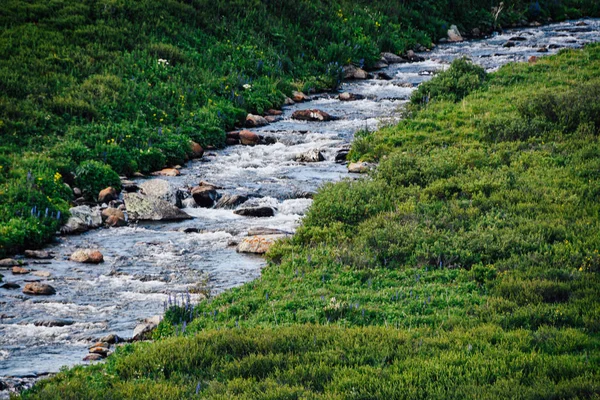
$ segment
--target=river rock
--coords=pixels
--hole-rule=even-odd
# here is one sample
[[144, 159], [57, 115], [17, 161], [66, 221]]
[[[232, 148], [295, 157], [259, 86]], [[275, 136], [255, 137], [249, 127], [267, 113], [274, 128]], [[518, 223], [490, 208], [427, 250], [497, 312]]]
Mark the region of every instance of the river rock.
[[281, 116], [276, 116], [268, 115], [264, 117], [267, 122], [270, 123], [274, 123], [282, 120], [284, 118]]
[[105, 336], [100, 339], [100, 342], [111, 344], [114, 344], [119, 343], [125, 341], [117, 335], [115, 334], [110, 334]]
[[512, 41], [508, 40], [510, 41], [508, 41], [502, 45], [504, 46], [502, 47], [508, 48], [515, 47], [516, 45], [516, 43]]
[[291, 100], [294, 101], [290, 104], [293, 104], [299, 102], [309, 101], [310, 100], [308, 96], [302, 92], [298, 91], [293, 91], [292, 94]]
[[240, 132], [238, 131], [233, 131], [231, 132], [227, 132], [226, 135], [226, 139], [232, 139], [239, 140], [240, 138]]
[[244, 253], [262, 254], [266, 253], [277, 240], [286, 237], [286, 235], [267, 235], [263, 236], [253, 236], [245, 238], [238, 244], [237, 248], [237, 252]]
[[335, 157], [335, 162], [338, 163], [342, 163], [346, 161], [349, 153], [349, 150], [347, 149], [342, 149], [338, 151]]
[[89, 353], [92, 354], [97, 354], [103, 357], [109, 356], [108, 355], [109, 349], [104, 347], [96, 346], [98, 347], [93, 347], [89, 349]]
[[339, 95], [338, 98], [341, 101], [353, 101], [365, 99], [363, 95], [345, 92]]
[[419, 56], [412, 50], [408, 50], [406, 53], [406, 57], [409, 61], [414, 62], [421, 62], [425, 60], [423, 57]]
[[353, 65], [348, 65], [343, 67], [344, 80], [345, 79], [349, 79], [364, 80], [369, 78], [369, 74], [364, 70]]
[[280, 235], [291, 235], [291, 233], [277, 229], [271, 228], [261, 227], [257, 227], [259, 228], [253, 228], [249, 230], [247, 235], [250, 236], [259, 236]]
[[80, 263], [98, 264], [104, 262], [103, 254], [100, 251], [91, 249], [85, 249], [83, 250], [77, 250], [71, 254], [70, 259], [72, 261]]
[[547, 47], [544, 45], [537, 49], [537, 52], [543, 53], [547, 53], [549, 51]]
[[369, 171], [370, 167], [369, 163], [363, 162], [357, 162], [353, 163], [348, 164], [348, 172], [351, 173], [365, 173]]
[[450, 29], [447, 31], [448, 39], [451, 42], [461, 42], [464, 40], [459, 31], [456, 25], [451, 25]]
[[194, 159], [199, 158], [201, 158], [204, 154], [204, 150], [201, 145], [193, 141], [191, 142], [190, 143], [190, 158]]
[[14, 275], [18, 275], [29, 274], [30, 272], [30, 270], [29, 269], [17, 266], [13, 266], [15, 267], [12, 267], [12, 272]]
[[292, 116], [293, 119], [307, 121], [330, 121], [338, 119], [323, 111], [316, 109], [310, 109], [308, 110], [298, 110], [293, 113]]
[[126, 192], [135, 192], [139, 190], [139, 189], [138, 185], [134, 182], [126, 179], [121, 181], [122, 190]]
[[527, 39], [527, 38], [520, 36], [515, 36], [508, 39], [511, 41], [517, 42], [522, 41], [526, 41]]
[[189, 197], [189, 198], [182, 200], [182, 208], [197, 208], [199, 207], [193, 197]]
[[27, 283], [23, 289], [23, 294], [38, 295], [53, 295], [57, 292], [53, 287], [49, 285], [36, 282]]
[[173, 177], [178, 176], [180, 175], [180, 171], [178, 169], [174, 168], [166, 168], [152, 173], [151, 174], [151, 175], [156, 176], [162, 176]]
[[325, 160], [325, 158], [319, 149], [313, 149], [306, 152], [298, 154], [294, 157], [297, 162], [320, 162]]
[[390, 75], [384, 72], [379, 72], [375, 74], [375, 79], [380, 80], [384, 80], [388, 81], [393, 79]]
[[122, 227], [127, 226], [127, 223], [124, 218], [119, 217], [115, 215], [112, 215], [107, 218], [105, 222], [106, 226], [111, 227]]
[[100, 354], [94, 353], [90, 353], [83, 358], [83, 361], [101, 361], [104, 357]]
[[108, 203], [113, 200], [116, 200], [118, 197], [118, 193], [116, 189], [112, 187], [107, 187], [99, 192], [98, 197], [98, 203], [102, 204], [103, 203]]
[[82, 196], [82, 192], [80, 188], [74, 187], [73, 190], [73, 194], [75, 198], [78, 198]]
[[260, 217], [270, 217], [274, 216], [275, 212], [274, 208], [263, 206], [265, 207], [252, 207], [239, 209], [234, 211], [234, 215], [235, 214], [243, 216]]
[[21, 286], [13, 282], [7, 282], [3, 284], [0, 287], [1, 288], [10, 290], [17, 289]]
[[52, 274], [48, 271], [34, 271], [33, 270], [32, 275], [39, 277], [45, 278], [49, 278], [51, 275]]
[[214, 186], [208, 185], [203, 185], [201, 186], [194, 187], [191, 191], [192, 196], [196, 204], [200, 207], [205, 208], [209, 208], [214, 205], [218, 198], [218, 194]]
[[190, 219], [193, 218], [172, 204], [168, 202], [158, 198], [150, 196], [146, 196], [138, 193], [126, 193], [124, 196], [124, 200], [130, 219], [135, 220], [145, 220], [164, 221]]
[[389, 66], [389, 65], [382, 57], [382, 59], [378, 61], [373, 65], [372, 69], [377, 70], [385, 68]]
[[162, 318], [159, 316], [155, 316], [145, 319], [144, 321], [136, 326], [133, 332], [132, 340], [135, 341], [143, 340], [149, 337], [151, 332], [157, 327], [160, 322]]
[[246, 118], [245, 123], [246, 127], [253, 128], [265, 126], [269, 124], [269, 122], [263, 117], [258, 115], [248, 114]]
[[18, 266], [21, 264], [19, 262], [11, 258], [8, 258], [0, 260], [0, 267], [5, 267], [5, 268], [9, 267]]
[[400, 56], [390, 52], [383, 52], [382, 54], [381, 52], [381, 56], [385, 61], [385, 62], [389, 64], [404, 63], [407, 61]]
[[243, 130], [239, 132], [239, 137], [241, 144], [253, 146], [259, 143], [260, 139], [258, 135], [250, 131], [246, 130]]
[[178, 206], [182, 203], [177, 193], [177, 189], [168, 181], [164, 179], [150, 179], [140, 184], [140, 190], [142, 194], [163, 200], [173, 205]]
[[86, 232], [90, 229], [94, 229], [100, 227], [102, 224], [102, 218], [100, 209], [96, 208], [92, 209], [88, 206], [82, 205], [84, 206], [79, 206], [69, 209], [70, 216], [66, 224], [61, 229], [61, 233], [66, 234], [70, 234]]
[[75, 323], [73, 320], [65, 319], [57, 319], [55, 320], [49, 320], [35, 321], [34, 324], [35, 326], [50, 327], [61, 327], [73, 325]]
[[40, 259], [50, 259], [54, 257], [50, 254], [50, 252], [42, 250], [25, 250], [24, 255], [29, 258]]
[[248, 200], [248, 197], [244, 195], [223, 195], [218, 201], [215, 206], [215, 208], [234, 208], [244, 203]]
[[275, 116], [281, 116], [283, 113], [283, 111], [274, 109], [270, 109], [265, 112], [266, 115]]

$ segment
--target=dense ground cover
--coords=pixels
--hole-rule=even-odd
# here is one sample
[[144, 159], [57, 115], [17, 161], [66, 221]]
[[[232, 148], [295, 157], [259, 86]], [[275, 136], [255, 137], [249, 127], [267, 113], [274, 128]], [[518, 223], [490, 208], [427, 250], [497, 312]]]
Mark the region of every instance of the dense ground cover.
[[593, 0], [544, 1], [532, 3], [520, 0], [506, 1], [498, 16], [489, 1], [440, 0], [423, 2], [371, 1], [207, 1], [147, 0], [141, 1], [5, 0], [0, 12], [0, 256], [43, 244], [64, 220], [72, 194], [62, 183], [79, 186], [90, 200], [97, 195], [91, 176], [109, 184], [118, 183], [104, 164], [118, 174], [129, 175], [136, 171], [146, 172], [185, 162], [191, 139], [205, 145], [223, 145], [225, 130], [232, 128], [249, 111], [258, 113], [281, 104], [294, 87], [307, 91], [336, 87], [342, 64], [373, 65], [381, 51], [403, 52], [418, 43], [426, 45], [443, 36], [451, 22], [467, 33], [475, 26], [485, 33], [496, 27], [532, 20], [560, 19], [599, 14], [599, 5]]
[[367, 179], [330, 184], [321, 189], [296, 235], [272, 249], [261, 279], [197, 304], [170, 307], [156, 333], [157, 342], [123, 346], [105, 364], [68, 370], [24, 393], [23, 398], [286, 398], [597, 398], [600, 394], [600, 252], [600, 159], [599, 124], [600, 45], [591, 45], [580, 51], [567, 50], [532, 64], [510, 64], [487, 76], [463, 59], [416, 92], [405, 120], [392, 127], [362, 135], [352, 148], [352, 158], [379, 161], [378, 169]]

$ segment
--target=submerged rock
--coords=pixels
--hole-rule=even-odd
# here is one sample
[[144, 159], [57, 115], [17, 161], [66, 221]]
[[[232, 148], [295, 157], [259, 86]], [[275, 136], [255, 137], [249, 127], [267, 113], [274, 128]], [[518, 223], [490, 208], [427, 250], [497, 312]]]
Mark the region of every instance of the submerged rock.
[[234, 208], [242, 204], [248, 200], [248, 196], [242, 195], [223, 195], [218, 201], [215, 206], [215, 208]]
[[29, 274], [30, 272], [30, 270], [29, 269], [17, 266], [13, 266], [15, 267], [12, 267], [12, 272], [14, 275], [18, 275]]
[[345, 92], [339, 95], [338, 98], [341, 101], [353, 101], [365, 99], [363, 95]]
[[192, 217], [170, 203], [161, 199], [136, 193], [128, 193], [124, 195], [124, 200], [130, 219], [137, 220], [146, 220], [163, 221], [176, 220], [191, 219]]
[[218, 198], [218, 194], [214, 186], [210, 185], [204, 185], [195, 187], [190, 191], [195, 202], [199, 207], [208, 208], [213, 207]]
[[13, 282], [7, 282], [3, 284], [0, 287], [1, 288], [9, 290], [12, 290], [20, 288], [20, 285], [17, 284]]
[[34, 324], [35, 326], [50, 327], [60, 327], [73, 325], [75, 323], [73, 320], [63, 319], [57, 319], [55, 320], [49, 320], [35, 321]]
[[235, 214], [243, 216], [260, 217], [271, 217], [275, 215], [275, 210], [270, 207], [251, 207], [249, 208], [245, 208], [239, 209], [234, 211], [234, 215]]
[[298, 110], [293, 113], [292, 116], [293, 119], [307, 121], [330, 121], [338, 119], [323, 111], [316, 109], [309, 109], [307, 110]]

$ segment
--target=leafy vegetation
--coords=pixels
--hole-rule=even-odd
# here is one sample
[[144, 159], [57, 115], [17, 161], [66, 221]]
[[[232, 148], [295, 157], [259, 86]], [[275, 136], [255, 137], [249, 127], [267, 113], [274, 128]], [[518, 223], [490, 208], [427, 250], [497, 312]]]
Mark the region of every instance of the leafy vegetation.
[[[510, 64], [485, 78], [483, 85], [456, 103], [454, 99], [436, 98], [417, 108], [400, 124], [363, 136], [352, 157], [380, 162], [376, 171], [367, 179], [330, 184], [321, 189], [296, 235], [272, 248], [262, 278], [191, 307], [171, 308], [156, 332], [157, 342], [123, 346], [105, 364], [69, 369], [25, 392], [21, 398], [203, 398], [395, 398], [595, 398], [600, 396], [600, 281], [600, 202], [599, 155], [596, 104], [571, 105], [573, 97], [595, 99], [600, 81], [600, 45], [590, 45], [579, 51], [568, 50], [533, 64]], [[495, 129], [510, 119], [526, 125], [518, 136]], [[451, 72], [431, 85], [439, 85], [456, 75]], [[529, 135], [526, 126], [544, 127]], [[571, 109], [577, 116], [562, 118]]]

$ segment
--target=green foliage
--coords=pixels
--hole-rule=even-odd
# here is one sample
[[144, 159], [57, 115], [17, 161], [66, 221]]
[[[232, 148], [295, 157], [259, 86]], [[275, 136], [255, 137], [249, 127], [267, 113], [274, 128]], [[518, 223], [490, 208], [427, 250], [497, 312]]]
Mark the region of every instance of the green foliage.
[[120, 176], [107, 165], [101, 162], [95, 161], [85, 161], [76, 168], [76, 174], [75, 183], [82, 191], [83, 195], [89, 199], [96, 199], [100, 191], [108, 187], [112, 187], [119, 191], [121, 187]]
[[460, 58], [453, 61], [449, 69], [438, 74], [431, 80], [420, 85], [417, 90], [411, 97], [411, 103], [414, 105], [425, 104], [429, 101], [449, 101], [456, 102], [461, 100], [467, 95], [481, 87], [485, 80], [486, 74], [483, 68], [474, 64], [467, 58]]

